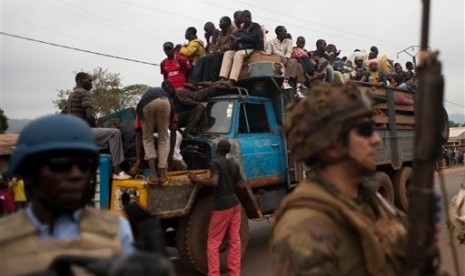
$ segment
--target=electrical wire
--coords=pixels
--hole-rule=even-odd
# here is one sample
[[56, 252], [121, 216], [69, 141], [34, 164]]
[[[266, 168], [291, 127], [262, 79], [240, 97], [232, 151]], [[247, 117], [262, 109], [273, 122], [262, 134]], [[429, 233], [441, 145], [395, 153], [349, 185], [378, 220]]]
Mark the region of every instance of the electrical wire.
[[68, 49], [84, 52], [97, 55], [123, 60], [139, 63], [144, 64], [155, 66], [160, 66], [159, 64], [142, 61], [129, 58], [112, 55], [93, 51], [78, 48], [64, 45], [45, 41], [40, 40], [22, 36], [3, 32], [0, 32], [0, 34], [12, 37], [21, 39], [40, 43], [44, 44], [63, 48]]

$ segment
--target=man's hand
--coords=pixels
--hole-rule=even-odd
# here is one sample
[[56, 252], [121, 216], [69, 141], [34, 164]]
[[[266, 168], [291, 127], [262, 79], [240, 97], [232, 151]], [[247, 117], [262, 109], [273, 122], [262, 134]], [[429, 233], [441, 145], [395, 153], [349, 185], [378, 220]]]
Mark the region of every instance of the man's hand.
[[288, 60], [288, 58], [286, 57], [282, 57], [282, 62], [284, 66], [287, 66]]

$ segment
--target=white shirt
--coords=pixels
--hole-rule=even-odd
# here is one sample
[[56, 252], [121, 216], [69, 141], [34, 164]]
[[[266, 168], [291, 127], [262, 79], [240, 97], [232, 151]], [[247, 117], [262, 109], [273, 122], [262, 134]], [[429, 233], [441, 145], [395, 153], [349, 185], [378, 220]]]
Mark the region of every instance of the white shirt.
[[291, 55], [293, 46], [293, 42], [292, 40], [287, 38], [282, 41], [282, 42], [277, 38], [271, 40], [266, 43], [266, 53], [269, 54], [276, 54], [281, 56], [282, 57], [291, 58]]

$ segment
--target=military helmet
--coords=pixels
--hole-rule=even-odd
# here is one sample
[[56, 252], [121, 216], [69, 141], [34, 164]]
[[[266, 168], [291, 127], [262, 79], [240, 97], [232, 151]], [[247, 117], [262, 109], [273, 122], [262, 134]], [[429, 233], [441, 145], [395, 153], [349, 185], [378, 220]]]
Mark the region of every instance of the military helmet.
[[339, 141], [347, 129], [347, 124], [361, 117], [372, 116], [372, 102], [370, 98], [359, 86], [353, 83], [349, 83], [344, 85], [322, 83], [312, 88], [309, 96], [289, 108], [285, 122], [284, 129], [288, 144], [288, 147], [298, 161], [309, 160], [313, 158], [315, 154]]
[[75, 116], [63, 114], [56, 114], [39, 118], [26, 125], [20, 134], [16, 149], [13, 153], [10, 160], [10, 171], [15, 174], [22, 174], [24, 170], [24, 161], [28, 158], [32, 156], [54, 151], [67, 150], [86, 152], [98, 159], [98, 148], [94, 137], [90, 127], [86, 123], [85, 121]]

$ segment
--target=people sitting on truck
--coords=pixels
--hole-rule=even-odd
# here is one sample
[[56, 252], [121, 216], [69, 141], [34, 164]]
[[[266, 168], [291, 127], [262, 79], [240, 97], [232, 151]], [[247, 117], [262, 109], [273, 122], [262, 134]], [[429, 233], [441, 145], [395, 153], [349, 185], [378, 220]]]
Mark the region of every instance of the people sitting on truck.
[[233, 17], [234, 22], [233, 22], [237, 29], [240, 29], [242, 26], [242, 18], [241, 20], [242, 15], [242, 11], [241, 10], [237, 10], [239, 11], [234, 12]]
[[290, 81], [292, 82], [296, 82], [296, 94], [301, 96], [301, 86], [305, 87], [305, 82], [306, 80], [302, 66], [295, 58], [292, 58], [292, 46], [293, 42], [288, 36], [287, 31], [285, 27], [280, 25], [275, 28], [276, 38], [271, 40], [266, 43], [266, 48], [265, 52], [268, 54], [275, 54], [280, 56], [283, 64], [285, 68], [284, 80], [282, 86], [283, 89], [291, 89]]
[[168, 41], [163, 44], [163, 50], [167, 57], [161, 62], [160, 67], [161, 74], [163, 75], [164, 80], [170, 81], [175, 89], [182, 88], [187, 81], [187, 77], [193, 66], [185, 56], [180, 54], [176, 51], [173, 43]]
[[378, 61], [375, 59], [373, 59], [368, 61], [369, 67], [369, 72], [368, 81], [369, 83], [374, 84], [385, 86], [387, 85], [387, 78], [385, 74], [378, 67]]
[[330, 65], [332, 66], [333, 70], [334, 77], [334, 81], [343, 84], [345, 81], [341, 71], [343, 70], [343, 66], [344, 62], [342, 60], [339, 56], [339, 55], [341, 51], [337, 49], [336, 45], [332, 44], [328, 44], [326, 48], [326, 51], [330, 58]]
[[204, 26], [204, 31], [205, 31], [204, 35], [207, 45], [205, 46], [205, 50], [208, 54], [210, 46], [216, 43], [218, 37], [220, 32], [220, 30], [215, 27], [214, 23], [210, 22], [206, 22]]
[[219, 77], [219, 73], [224, 53], [229, 50], [234, 50], [236, 46], [235, 40], [233, 35], [237, 30], [236, 26], [232, 24], [231, 19], [225, 16], [220, 19], [219, 26], [221, 30], [215, 43], [210, 46], [207, 54], [199, 59], [193, 69], [190, 80], [194, 83], [204, 81], [217, 81]]
[[363, 56], [361, 52], [356, 52], [356, 54], [354, 58], [354, 65], [355, 63], [354, 69], [350, 75], [350, 78], [357, 81], [366, 82], [368, 81], [368, 75], [369, 73], [367, 68], [364, 63]]
[[237, 44], [236, 50], [232, 50], [226, 51], [224, 55], [220, 72], [220, 79], [229, 80], [233, 85], [237, 82], [244, 59], [252, 54], [255, 50], [263, 50], [263, 37], [262, 28], [259, 23], [252, 22], [252, 16], [250, 11], [244, 10], [241, 16], [242, 27], [235, 34], [235, 41]]
[[291, 57], [294, 58], [301, 64], [305, 74], [308, 76], [311, 76], [315, 70], [314, 63], [311, 62], [310, 57], [308, 54], [308, 51], [304, 48], [306, 42], [304, 37], [303, 36], [299, 36], [296, 40], [296, 46], [292, 48]]
[[291, 57], [296, 59], [302, 66], [304, 71], [305, 76], [307, 80], [306, 84], [311, 85], [313, 81], [324, 79], [326, 74], [321, 71], [325, 68], [318, 68], [318, 65], [316, 61], [310, 57], [311, 53], [304, 48], [306, 42], [304, 37], [298, 36], [296, 42], [296, 46], [292, 49]]
[[389, 75], [388, 76], [387, 78], [389, 82], [389, 86], [392, 87], [400, 89], [407, 90], [407, 86], [405, 82], [405, 74], [402, 69], [401, 65], [399, 63], [395, 63], [394, 68], [395, 68], [395, 72]]
[[177, 45], [176, 49], [178, 49], [180, 54], [183, 55], [188, 58], [189, 61], [195, 66], [196, 62], [200, 57], [205, 55], [206, 53], [204, 45], [204, 42], [197, 37], [197, 31], [195, 27], [190, 27], [186, 29], [185, 33], [185, 37], [188, 41], [188, 43], [182, 46], [181, 45]]
[[378, 68], [386, 75], [387, 75], [391, 74], [394, 70], [393, 65], [390, 60], [386, 55], [382, 54], [380, 54], [378, 48], [375, 46], [371, 46], [370, 49], [370, 53], [369, 53], [367, 58], [365, 61], [367, 66], [369, 66], [369, 61], [373, 59], [376, 59], [378, 64]]
[[100, 148], [108, 148], [109, 151], [112, 158], [113, 170], [113, 178], [121, 180], [129, 179], [132, 177], [122, 170], [120, 165], [124, 162], [124, 152], [120, 130], [113, 128], [96, 128], [97, 122], [94, 113], [94, 107], [92, 103], [90, 90], [92, 89], [92, 76], [84, 72], [78, 72], [75, 77], [76, 86], [68, 98], [65, 106], [61, 112], [76, 116], [84, 120], [92, 127], [92, 131], [96, 140], [97, 144]]
[[405, 65], [406, 69], [405, 72], [407, 89], [411, 91], [411, 90], [415, 90], [416, 87], [415, 86], [416, 75], [414, 71], [414, 66], [412, 62], [408, 61]]
[[316, 48], [315, 50], [311, 52], [311, 56], [318, 64], [319, 62], [319, 67], [323, 67], [326, 75], [324, 80], [327, 81], [334, 81], [334, 70], [332, 66], [330, 64], [332, 60], [333, 56], [333, 55], [328, 54], [326, 50], [327, 45], [326, 41], [322, 39], [318, 39], [316, 42]]
[[387, 86], [389, 87], [401, 89], [405, 89], [405, 83], [402, 83], [402, 85], [399, 81], [399, 76], [395, 74], [390, 74], [392, 75], [387, 76], [388, 84]]
[[175, 95], [174, 102], [174, 109], [177, 116], [179, 128], [184, 128], [183, 133], [182, 131], [184, 137], [191, 138], [199, 132], [201, 128], [207, 126], [208, 124], [207, 118], [205, 112], [205, 107], [202, 103], [214, 96], [225, 94], [232, 88], [228, 81], [218, 81], [213, 83], [209, 86], [196, 91], [194, 91], [187, 89], [180, 89], [175, 91], [169, 82], [163, 82], [163, 89]]

